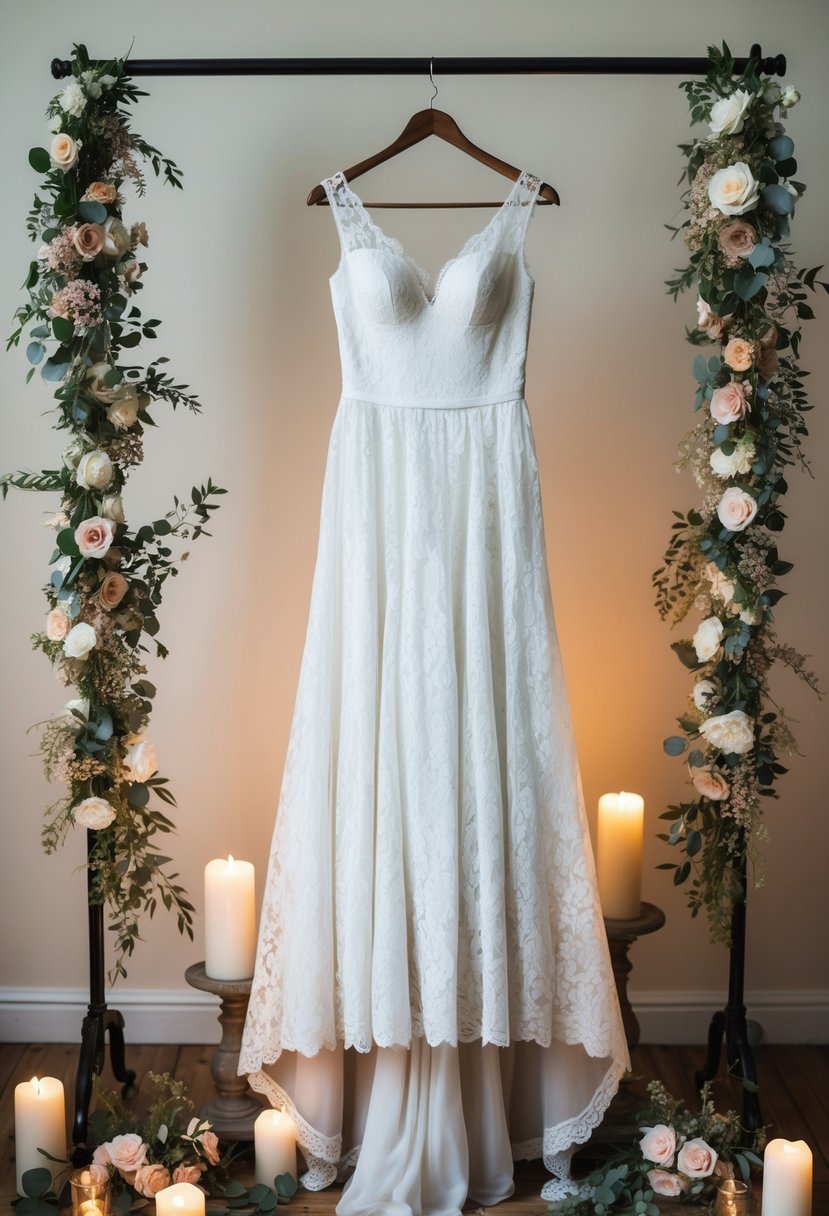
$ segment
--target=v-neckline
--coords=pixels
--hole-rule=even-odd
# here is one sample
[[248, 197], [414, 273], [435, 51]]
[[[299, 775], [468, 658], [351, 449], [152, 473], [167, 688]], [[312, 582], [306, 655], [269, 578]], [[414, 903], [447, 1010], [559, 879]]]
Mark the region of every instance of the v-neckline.
[[342, 171], [337, 171], [334, 175], [334, 180], [339, 179], [351, 197], [352, 205], [356, 206], [379, 235], [386, 246], [412, 269], [418, 281], [424, 300], [430, 308], [434, 306], [438, 297], [442, 280], [450, 267], [469, 254], [469, 245], [482, 239], [510, 205], [525, 179], [532, 179], [527, 170], [521, 170], [502, 203], [482, 228], [468, 237], [458, 253], [445, 262], [439, 269], [431, 292], [429, 291], [430, 275], [407, 251], [399, 239], [388, 234], [373, 217], [362, 200], [353, 189]]

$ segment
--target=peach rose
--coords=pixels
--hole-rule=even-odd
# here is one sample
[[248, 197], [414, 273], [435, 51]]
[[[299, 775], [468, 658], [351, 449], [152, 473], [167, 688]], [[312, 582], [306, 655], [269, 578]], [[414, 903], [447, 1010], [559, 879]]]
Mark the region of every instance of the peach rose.
[[749, 257], [755, 246], [756, 230], [744, 220], [736, 220], [721, 229], [718, 234], [720, 246], [725, 256], [732, 259]]
[[209, 1130], [202, 1133], [200, 1139], [201, 1149], [207, 1161], [212, 1165], [218, 1165], [220, 1160], [219, 1145], [218, 1138], [214, 1132]]
[[105, 236], [103, 228], [99, 224], [91, 223], [85, 223], [78, 227], [73, 237], [73, 246], [84, 261], [91, 261], [103, 248]]
[[715, 770], [705, 767], [699, 767], [691, 769], [691, 774], [693, 785], [700, 794], [713, 801], [719, 801], [725, 799], [731, 790], [727, 782], [721, 774]]
[[735, 371], [742, 372], [748, 371], [752, 367], [754, 360], [754, 343], [743, 338], [735, 337], [728, 342], [723, 352], [724, 362]]
[[677, 1175], [661, 1169], [655, 1169], [648, 1172], [647, 1177], [652, 1189], [656, 1194], [673, 1197], [679, 1196], [685, 1191], [687, 1184]]
[[718, 1153], [700, 1138], [694, 1138], [685, 1142], [677, 1155], [677, 1167], [690, 1178], [705, 1178], [711, 1175], [718, 1159]]
[[90, 184], [82, 197], [82, 201], [94, 201], [103, 204], [109, 204], [115, 201], [117, 194], [115, 186], [106, 182], [96, 181]]
[[78, 161], [79, 149], [75, 141], [68, 134], [57, 134], [52, 141], [49, 152], [52, 168], [60, 170], [65, 173], [75, 167]]
[[639, 1145], [641, 1154], [646, 1160], [665, 1167], [670, 1167], [673, 1163], [676, 1146], [676, 1134], [673, 1128], [666, 1125], [659, 1124], [652, 1127], [643, 1127], [639, 1129], [644, 1133]]
[[742, 383], [735, 381], [731, 381], [726, 385], [714, 390], [710, 403], [710, 413], [717, 423], [728, 424], [744, 417], [749, 407], [747, 398], [751, 391], [751, 385], [747, 382]]
[[203, 1162], [195, 1164], [181, 1164], [175, 1167], [172, 1176], [172, 1180], [173, 1184], [181, 1183], [198, 1184], [202, 1174], [207, 1168], [207, 1164]]
[[757, 512], [757, 501], [752, 495], [737, 487], [733, 486], [724, 491], [717, 508], [717, 516], [724, 527], [732, 532], [742, 531], [752, 522]]
[[128, 589], [128, 584], [123, 575], [114, 571], [108, 571], [99, 587], [99, 599], [102, 607], [109, 611], [116, 607], [124, 597]]
[[120, 1171], [124, 1173], [135, 1171], [145, 1163], [148, 1147], [137, 1133], [127, 1133], [121, 1135], [117, 1135], [104, 1146], [108, 1152], [111, 1163]]
[[70, 620], [67, 614], [61, 608], [55, 607], [48, 615], [46, 621], [46, 635], [49, 640], [54, 641], [62, 641], [66, 636], [70, 628]]
[[154, 1198], [157, 1193], [170, 1185], [171, 1179], [170, 1173], [165, 1165], [158, 1163], [141, 1165], [136, 1171], [133, 1186], [137, 1192], [147, 1198]]
[[96, 515], [84, 521], [76, 528], [74, 536], [80, 552], [83, 557], [102, 558], [109, 548], [114, 538], [114, 525], [112, 521]]
[[778, 354], [774, 346], [769, 345], [761, 346], [756, 363], [759, 374], [766, 380], [771, 380], [777, 373], [779, 369], [779, 359]]

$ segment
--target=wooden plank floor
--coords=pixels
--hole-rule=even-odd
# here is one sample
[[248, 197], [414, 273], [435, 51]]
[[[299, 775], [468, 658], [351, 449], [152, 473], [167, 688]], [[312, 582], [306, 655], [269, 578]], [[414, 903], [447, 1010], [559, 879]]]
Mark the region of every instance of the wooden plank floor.
[[[829, 1046], [763, 1046], [756, 1051], [762, 1111], [770, 1135], [805, 1140], [814, 1153], [814, 1191], [813, 1216], [829, 1216]], [[15, 1192], [13, 1121], [13, 1093], [15, 1084], [38, 1074], [61, 1078], [69, 1096], [72, 1092], [78, 1050], [75, 1044], [0, 1044], [0, 1210], [8, 1211]], [[128, 1046], [128, 1064], [138, 1072], [139, 1084], [148, 1071], [167, 1072], [185, 1081], [197, 1106], [214, 1095], [209, 1069], [212, 1047], [168, 1045]], [[633, 1052], [634, 1086], [642, 1093], [648, 1080], [659, 1079], [676, 1095], [692, 1103], [695, 1097], [694, 1074], [704, 1060], [703, 1047], [642, 1046]], [[497, 1216], [544, 1216], [545, 1206], [538, 1194], [546, 1175], [540, 1163], [519, 1163], [516, 1168], [516, 1195], [497, 1207]], [[320, 1193], [300, 1191], [290, 1206], [295, 1216], [332, 1216], [340, 1191], [336, 1187]], [[740, 1095], [734, 1084], [722, 1079], [716, 1089], [718, 1107], [740, 1107]], [[582, 1151], [577, 1159], [577, 1172], [591, 1168], [590, 1153]], [[252, 1164], [246, 1177], [242, 1166], [241, 1180], [252, 1182]], [[107, 1070], [105, 1082], [116, 1086]], [[697, 1209], [669, 1207], [689, 1213]]]

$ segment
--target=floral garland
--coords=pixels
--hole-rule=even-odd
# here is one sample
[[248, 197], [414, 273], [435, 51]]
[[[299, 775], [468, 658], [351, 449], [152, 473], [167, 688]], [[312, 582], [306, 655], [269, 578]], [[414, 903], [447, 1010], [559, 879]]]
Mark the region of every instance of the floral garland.
[[145, 189], [140, 158], [175, 188], [181, 185], [179, 168], [131, 129], [126, 105], [145, 95], [133, 86], [122, 59], [92, 64], [83, 45], [73, 49], [72, 77], [47, 108], [53, 136], [49, 150], [32, 148], [28, 161], [44, 178], [27, 220], [31, 239], [42, 242], [25, 282], [29, 300], [14, 314], [18, 325], [6, 347], [17, 345], [29, 324], [27, 383], [39, 366], [44, 381], [55, 385], [56, 428], [71, 434], [59, 469], [7, 474], [0, 479], [4, 498], [9, 487], [62, 494], [61, 508], [48, 522], [57, 532], [46, 593], [49, 610], [43, 628], [33, 635], [33, 646], [47, 654], [62, 682], [78, 691], [57, 716], [42, 725], [41, 752], [47, 777], [65, 782], [69, 793], [47, 810], [43, 834], [45, 851], [54, 852], [74, 824], [89, 829], [90, 903], [107, 905], [117, 952], [110, 979], [126, 975], [124, 960], [135, 950], [140, 912], [154, 913], [158, 900], [177, 914], [178, 929], [192, 937], [192, 907], [154, 838], [173, 829], [172, 821], [150, 801], [176, 805], [146, 731], [156, 690], [146, 677], [144, 638], [152, 639], [159, 658], [168, 652], [156, 637], [163, 586], [189, 554], [173, 557], [169, 538], [194, 540], [202, 535], [223, 490], [209, 480], [162, 518], [133, 530], [126, 523], [122, 493], [129, 470], [142, 462], [144, 428], [155, 425], [149, 409], [158, 399], [199, 412], [199, 401], [163, 369], [168, 360], [158, 357], [144, 370], [123, 359], [143, 339], [155, 339], [160, 320], [143, 320], [135, 300], [146, 265], [140, 256], [149, 239], [144, 223], [123, 224], [121, 185], [130, 181], [140, 197]]
[[718, 1115], [707, 1084], [702, 1087], [700, 1112], [694, 1115], [666, 1090], [660, 1081], [648, 1084], [649, 1102], [637, 1114], [641, 1139], [585, 1180], [576, 1195], [549, 1205], [548, 1212], [576, 1216], [601, 1216], [609, 1211], [620, 1216], [660, 1216], [653, 1196], [667, 1197], [697, 1205], [713, 1199], [718, 1187], [727, 1179], [739, 1177], [748, 1182], [752, 1166], [763, 1168], [760, 1155], [765, 1143], [765, 1131], [746, 1133], [733, 1109]]
[[703, 615], [692, 639], [673, 643], [673, 650], [696, 677], [686, 710], [678, 720], [682, 733], [664, 740], [668, 755], [686, 755], [694, 795], [663, 813], [671, 828], [659, 837], [686, 855], [680, 863], [662, 863], [679, 886], [693, 876], [687, 900], [693, 916], [705, 909], [713, 940], [729, 944], [733, 906], [745, 897], [745, 857], [758, 860], [763, 798], [776, 798], [775, 780], [786, 772], [777, 755], [797, 751], [786, 714], [771, 698], [768, 672], [777, 661], [788, 666], [815, 691], [819, 689], [803, 655], [777, 638], [773, 610], [785, 592], [776, 584], [793, 566], [779, 556], [776, 538], [786, 523], [781, 501], [787, 490], [786, 469], [794, 464], [809, 469], [802, 451], [808, 405], [799, 362], [800, 322], [813, 316], [806, 293], [829, 285], [817, 279], [819, 269], [797, 269], [786, 244], [791, 216], [806, 187], [795, 179], [794, 145], [779, 119], [800, 99], [796, 90], [759, 77], [757, 60], [750, 60], [735, 90], [731, 53], [710, 46], [711, 69], [703, 82], [684, 82], [693, 122], [709, 122], [711, 134], [680, 147], [686, 156], [689, 187], [682, 199], [690, 215], [680, 227], [691, 261], [667, 286], [673, 296], [697, 283], [697, 325], [686, 334], [692, 345], [720, 343], [719, 354], [695, 357], [697, 423], [681, 443], [678, 468], [689, 466], [702, 495], [701, 506], [677, 517], [662, 566], [653, 576], [659, 614], [677, 624], [694, 607]]

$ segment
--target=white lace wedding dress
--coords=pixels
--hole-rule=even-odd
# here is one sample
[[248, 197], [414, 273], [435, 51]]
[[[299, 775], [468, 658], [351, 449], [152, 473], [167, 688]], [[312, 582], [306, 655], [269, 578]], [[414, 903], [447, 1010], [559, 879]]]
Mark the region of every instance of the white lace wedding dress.
[[489, 1205], [512, 1193], [512, 1158], [542, 1156], [552, 1175], [543, 1196], [567, 1193], [570, 1154], [599, 1123], [628, 1060], [600, 909], [551, 603], [536, 455], [523, 389], [533, 285], [524, 260], [524, 239], [540, 182], [525, 171], [488, 224], [443, 268], [431, 294], [426, 275], [373, 220], [339, 172], [324, 182], [341, 240], [342, 258], [330, 281], [342, 360], [343, 390], [330, 441], [309, 622], [263, 903], [256, 969], [238, 1070], [294, 1118], [307, 1167], [305, 1186], [320, 1188], [357, 1165], [337, 1209], [341, 1216], [453, 1216], [468, 1198]]

